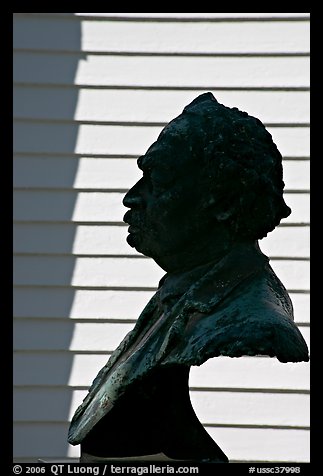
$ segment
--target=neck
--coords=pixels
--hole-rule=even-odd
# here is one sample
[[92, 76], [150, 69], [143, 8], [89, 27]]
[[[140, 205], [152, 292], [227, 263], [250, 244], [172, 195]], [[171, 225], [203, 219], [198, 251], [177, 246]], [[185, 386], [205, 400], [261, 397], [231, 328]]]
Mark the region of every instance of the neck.
[[219, 260], [229, 253], [238, 242], [233, 240], [227, 232], [219, 233], [219, 229], [215, 235], [209, 234], [204, 240], [200, 240], [197, 242], [192, 241], [188, 246], [184, 247], [176, 252], [158, 257], [157, 258], [153, 257], [157, 264], [169, 274], [174, 274], [191, 270], [202, 265]]

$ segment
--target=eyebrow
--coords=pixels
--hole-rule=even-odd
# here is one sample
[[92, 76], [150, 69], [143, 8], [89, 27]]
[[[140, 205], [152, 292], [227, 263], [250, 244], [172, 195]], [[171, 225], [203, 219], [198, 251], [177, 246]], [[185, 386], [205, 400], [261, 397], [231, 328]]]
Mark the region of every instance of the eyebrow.
[[142, 166], [143, 156], [140, 156], [139, 158], [138, 156], [137, 163], [138, 168], [142, 170]]
[[[137, 160], [137, 164], [139, 169], [143, 171], [143, 172], [151, 170], [153, 164], [151, 163], [151, 159], [148, 158], [145, 153], [145, 155], [140, 156]], [[146, 161], [150, 162], [150, 165], [146, 163], [148, 162]]]
[[141, 156], [137, 159], [137, 162], [138, 168], [142, 170], [143, 172], [146, 168], [147, 170], [147, 167], [145, 163], [145, 155]]

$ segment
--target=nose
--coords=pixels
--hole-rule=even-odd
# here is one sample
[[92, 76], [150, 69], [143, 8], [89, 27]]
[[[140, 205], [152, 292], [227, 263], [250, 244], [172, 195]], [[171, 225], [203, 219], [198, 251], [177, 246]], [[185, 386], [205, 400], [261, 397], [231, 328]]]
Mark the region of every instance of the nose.
[[141, 193], [141, 191], [142, 179], [141, 179], [128, 191], [123, 200], [123, 205], [128, 208], [138, 208], [143, 206], [143, 197]]

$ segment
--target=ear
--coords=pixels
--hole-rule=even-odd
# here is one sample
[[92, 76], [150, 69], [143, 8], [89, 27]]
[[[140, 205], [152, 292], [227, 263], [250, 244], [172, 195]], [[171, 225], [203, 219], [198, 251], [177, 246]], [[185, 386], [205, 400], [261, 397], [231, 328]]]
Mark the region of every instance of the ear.
[[227, 220], [233, 215], [234, 211], [234, 207], [232, 206], [225, 210], [222, 210], [214, 214], [218, 222], [223, 222]]
[[229, 219], [233, 215], [235, 211], [235, 207], [234, 202], [228, 199], [216, 200], [213, 196], [204, 203], [204, 209], [208, 209], [208, 212], [217, 219], [218, 222], [223, 222]]

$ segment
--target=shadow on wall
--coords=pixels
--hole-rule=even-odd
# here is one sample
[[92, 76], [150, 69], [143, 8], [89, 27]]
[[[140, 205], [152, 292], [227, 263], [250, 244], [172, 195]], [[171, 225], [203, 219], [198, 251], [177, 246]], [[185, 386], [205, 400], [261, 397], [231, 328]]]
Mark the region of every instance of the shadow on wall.
[[14, 246], [14, 314], [15, 318], [14, 337], [14, 457], [20, 460], [44, 457], [56, 457], [68, 454], [66, 421], [70, 418], [71, 392], [67, 389], [73, 362], [73, 354], [69, 351], [74, 329], [73, 321], [69, 320], [76, 290], [71, 287], [75, 259], [72, 254], [76, 227], [72, 222], [77, 195], [73, 185], [79, 161], [74, 155], [79, 126], [68, 124], [74, 120], [79, 91], [74, 85], [78, 63], [84, 56], [81, 52], [81, 24], [77, 17], [55, 23], [55, 19], [31, 14], [14, 14]]

